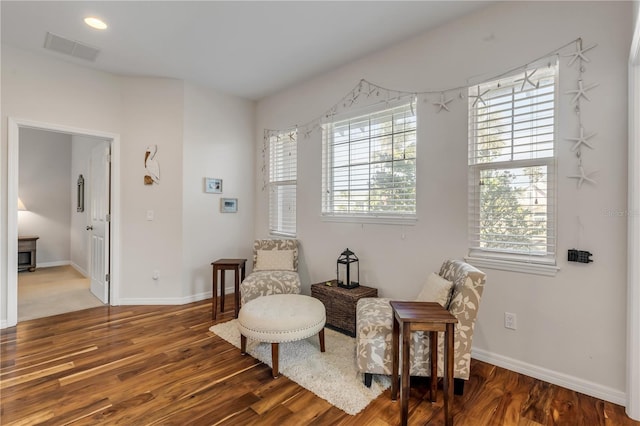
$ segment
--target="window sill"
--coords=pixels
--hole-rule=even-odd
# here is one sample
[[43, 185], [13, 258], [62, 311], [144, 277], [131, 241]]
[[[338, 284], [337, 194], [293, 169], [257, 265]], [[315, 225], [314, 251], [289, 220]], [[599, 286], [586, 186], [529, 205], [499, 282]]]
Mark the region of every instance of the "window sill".
[[364, 224], [400, 225], [414, 226], [417, 222], [417, 218], [415, 216], [407, 217], [385, 217], [363, 216], [352, 216], [330, 215], [321, 215], [321, 220], [325, 222], [351, 223]]
[[516, 261], [500, 259], [467, 256], [465, 260], [469, 263], [481, 269], [493, 269], [514, 272], [546, 276], [555, 277], [560, 268], [556, 265], [535, 263], [529, 263], [522, 261]]

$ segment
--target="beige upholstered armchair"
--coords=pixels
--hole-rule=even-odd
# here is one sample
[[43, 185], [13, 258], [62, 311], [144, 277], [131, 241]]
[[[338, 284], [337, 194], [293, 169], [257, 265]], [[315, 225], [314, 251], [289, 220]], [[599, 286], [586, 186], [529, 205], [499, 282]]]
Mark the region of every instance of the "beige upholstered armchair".
[[[438, 290], [443, 296], [442, 301], [419, 299], [425, 292], [434, 295], [433, 288], [428, 281], [417, 300], [430, 301], [438, 301], [458, 319], [454, 334], [454, 392], [459, 395], [463, 393], [464, 381], [469, 379], [472, 340], [475, 322], [485, 282], [485, 274], [474, 267], [462, 261], [448, 260], [442, 264], [439, 275], [433, 274], [433, 278], [444, 292]], [[359, 371], [364, 374], [364, 381], [367, 386], [371, 385], [372, 374], [390, 375], [392, 362], [392, 310], [388, 298], [363, 298], [358, 301], [356, 313], [356, 357]], [[430, 376], [429, 333], [418, 331], [412, 333], [410, 352], [410, 376]], [[438, 345], [438, 377], [443, 377], [444, 361], [444, 335], [439, 332]]]
[[297, 272], [298, 262], [298, 242], [294, 239], [265, 239], [263, 240], [255, 240], [253, 248], [253, 268], [252, 273], [248, 275], [240, 285], [241, 306], [249, 301], [258, 297], [275, 294], [300, 294], [300, 280]]

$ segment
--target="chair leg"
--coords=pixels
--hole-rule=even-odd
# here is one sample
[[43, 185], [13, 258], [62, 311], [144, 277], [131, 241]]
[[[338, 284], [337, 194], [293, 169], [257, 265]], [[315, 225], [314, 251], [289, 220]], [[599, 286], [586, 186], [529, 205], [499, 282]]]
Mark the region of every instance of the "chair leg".
[[372, 383], [372, 373], [364, 373], [364, 385], [370, 388]]
[[464, 391], [465, 380], [458, 378], [454, 378], [454, 394], [460, 396], [462, 396]]
[[279, 343], [273, 343], [271, 344], [272, 348], [272, 374], [273, 378], [277, 378], [279, 375]]

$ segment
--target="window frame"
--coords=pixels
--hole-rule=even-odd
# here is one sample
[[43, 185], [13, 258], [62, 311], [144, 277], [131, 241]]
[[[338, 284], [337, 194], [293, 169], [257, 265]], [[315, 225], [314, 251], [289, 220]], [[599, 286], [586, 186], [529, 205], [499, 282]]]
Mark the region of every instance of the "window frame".
[[[540, 158], [514, 159], [511, 151], [511, 159], [492, 162], [483, 162], [478, 160], [478, 137], [476, 133], [478, 126], [474, 118], [477, 114], [473, 102], [479, 102], [473, 95], [469, 97], [468, 112], [469, 127], [468, 146], [468, 235], [469, 244], [467, 261], [480, 267], [550, 276], [554, 276], [559, 269], [557, 265], [558, 245], [557, 191], [558, 185], [557, 173], [558, 151], [559, 85], [559, 63], [556, 58], [554, 62], [553, 116], [553, 148], [552, 155]], [[547, 196], [546, 225], [545, 232], [546, 236], [545, 247], [547, 247], [546, 253], [524, 252], [513, 250], [481, 247], [480, 211], [481, 207], [481, 191], [478, 187], [481, 180], [481, 173], [485, 170], [498, 170], [523, 169], [530, 167], [546, 167]], [[494, 86], [496, 90], [504, 90], [506, 86], [515, 88], [521, 83], [526, 71], [522, 71], [511, 76], [507, 85], [504, 84], [504, 79], [487, 82], [477, 86], [481, 94], [490, 86]], [[515, 103], [513, 94], [510, 117], [514, 116]], [[513, 150], [514, 142], [513, 135], [509, 140]]]
[[[267, 161], [266, 169], [268, 198], [268, 222], [269, 234], [273, 236], [296, 238], [297, 234], [297, 142], [298, 135], [296, 128], [279, 131], [265, 131], [266, 153], [265, 153]], [[288, 137], [295, 147], [295, 179], [284, 179], [272, 177], [274, 158], [279, 154], [284, 156], [285, 148], [285, 142]], [[287, 217], [281, 213], [284, 206], [279, 204], [274, 192], [287, 187], [293, 187], [293, 204], [294, 214]], [[288, 231], [283, 224], [287, 218], [293, 222], [293, 232]], [[279, 141], [281, 146], [278, 151], [273, 151]], [[283, 161], [282, 165], [286, 167], [287, 163]], [[274, 218], [274, 211], [279, 212]], [[276, 221], [278, 225], [272, 226]]]
[[[417, 198], [418, 175], [417, 166], [418, 124], [417, 103], [415, 97], [401, 99], [391, 102], [380, 103], [361, 108], [348, 114], [333, 115], [322, 123], [322, 164], [321, 179], [322, 183], [321, 220], [328, 222], [363, 223], [414, 225], [417, 220], [417, 210], [418, 202]], [[341, 123], [363, 119], [401, 107], [405, 107], [407, 111], [411, 111], [415, 121], [415, 128], [409, 132], [414, 134], [415, 146], [415, 156], [409, 159], [413, 161], [413, 172], [415, 176], [413, 185], [414, 197], [413, 213], [402, 213], [376, 211], [360, 212], [342, 212], [336, 211], [333, 198], [330, 194], [333, 190], [335, 184], [333, 175], [330, 171], [334, 164], [334, 134], [331, 130]], [[369, 147], [369, 160], [365, 163], [369, 168], [379, 162], [373, 161], [371, 155], [372, 151]], [[389, 135], [392, 139], [397, 135], [408, 133], [403, 131], [392, 131]], [[370, 144], [374, 137], [370, 135], [366, 139]], [[390, 163], [394, 163], [408, 159], [397, 160], [392, 158]], [[370, 180], [367, 186], [369, 193], [372, 189]], [[348, 160], [348, 167], [353, 167], [353, 163]], [[352, 192], [350, 180], [347, 184]], [[351, 145], [354, 141], [350, 140], [347, 142]], [[369, 169], [369, 177], [372, 171]], [[393, 119], [390, 120], [393, 126]]]

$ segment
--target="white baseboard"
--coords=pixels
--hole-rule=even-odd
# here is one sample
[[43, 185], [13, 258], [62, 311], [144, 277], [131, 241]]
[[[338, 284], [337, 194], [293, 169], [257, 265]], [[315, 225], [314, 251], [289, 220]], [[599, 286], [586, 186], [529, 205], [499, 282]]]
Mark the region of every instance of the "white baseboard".
[[626, 393], [615, 389], [579, 378], [514, 359], [480, 349], [472, 349], [472, 358], [500, 367], [544, 381], [619, 405], [625, 406], [627, 402]]
[[68, 259], [64, 261], [44, 262], [38, 262], [36, 265], [37, 268], [43, 268], [59, 266], [71, 265], [71, 263]]
[[178, 298], [122, 298], [118, 300], [118, 305], [181, 305], [195, 302], [207, 299], [212, 297], [212, 291], [202, 293]]
[[73, 262], [70, 262], [70, 264], [75, 270], [81, 274], [86, 278], [89, 278], [89, 273], [82, 268], [80, 266]]
[[8, 324], [7, 320], [1, 320], [0, 323], [0, 329], [3, 329], [8, 328]]

